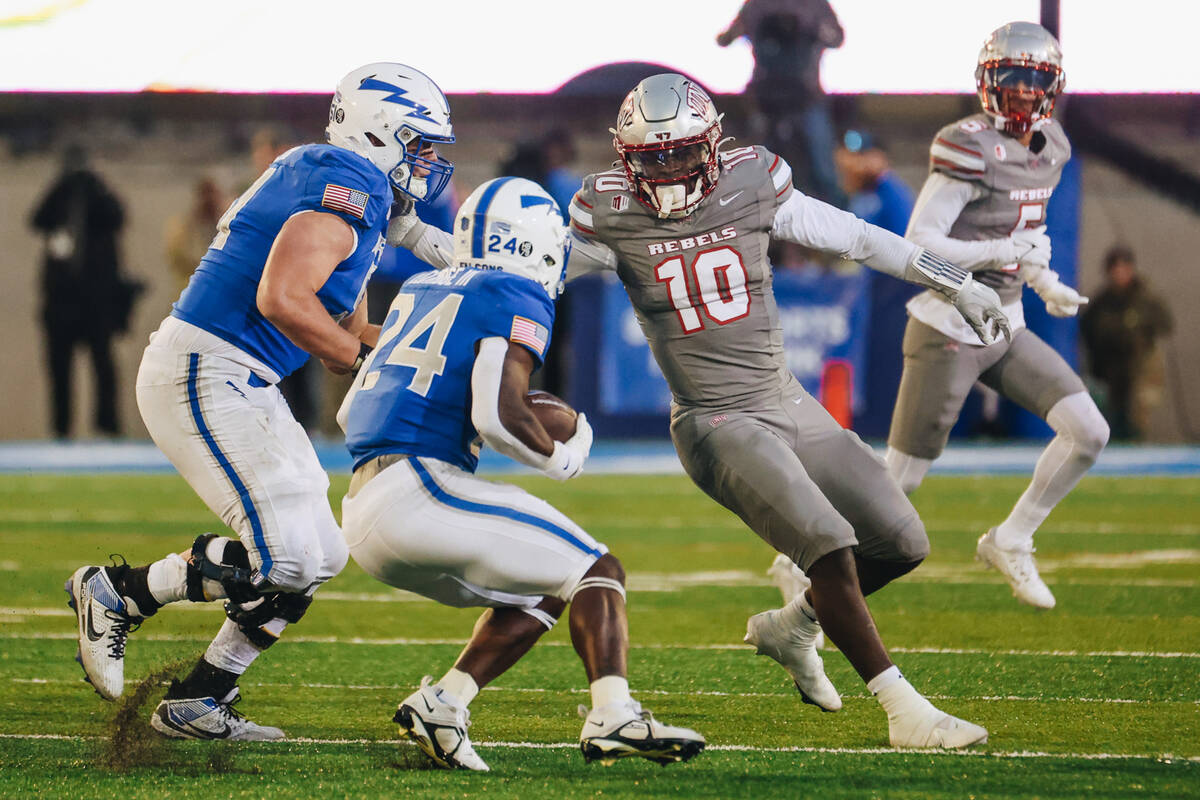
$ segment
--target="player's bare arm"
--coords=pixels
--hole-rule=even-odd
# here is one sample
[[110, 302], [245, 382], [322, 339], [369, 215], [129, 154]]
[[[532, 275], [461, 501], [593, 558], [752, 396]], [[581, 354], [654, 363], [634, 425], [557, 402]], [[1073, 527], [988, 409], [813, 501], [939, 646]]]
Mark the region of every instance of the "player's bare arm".
[[337, 266], [353, 252], [356, 238], [349, 224], [333, 214], [305, 213], [294, 216], [284, 224], [270, 251], [256, 297], [257, 306], [264, 316], [299, 347], [320, 358], [333, 368], [340, 368], [348, 372], [359, 356], [361, 344], [358, 338], [335, 322], [316, 295]]

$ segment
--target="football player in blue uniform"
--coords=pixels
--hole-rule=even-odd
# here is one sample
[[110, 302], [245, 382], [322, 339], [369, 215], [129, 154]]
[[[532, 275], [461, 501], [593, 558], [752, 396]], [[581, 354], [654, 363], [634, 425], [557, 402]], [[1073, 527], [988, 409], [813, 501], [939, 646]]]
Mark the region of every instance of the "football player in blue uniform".
[[65, 584], [78, 619], [79, 661], [99, 695], [112, 700], [123, 692], [125, 647], [129, 631], [168, 602], [226, 600], [227, 620], [189, 676], [172, 684], [150, 721], [166, 737], [247, 740], [280, 739], [282, 730], [253, 723], [233, 709], [240, 675], [289, 625], [302, 619], [316, 588], [342, 570], [348, 553], [327, 499], [328, 480], [302, 427], [295, 420], [275, 384], [315, 355], [335, 373], [356, 371], [379, 331], [366, 323], [364, 288], [381, 255], [393, 202], [437, 196], [453, 167], [437, 155], [433, 145], [453, 141], [447, 98], [425, 74], [401, 64], [374, 63], [353, 71], [340, 82], [331, 104], [326, 143], [298, 146], [281, 155], [223, 214], [214, 240], [170, 314], [151, 337], [136, 380], [138, 407], [153, 439], [197, 493], [237, 536], [201, 534], [188, 549], [145, 566], [81, 566]]
[[627, 632], [623, 567], [606, 547], [553, 507], [515, 486], [483, 480], [474, 475], [481, 442], [560, 481], [579, 474], [590, 449], [592, 433], [584, 415], [579, 414], [575, 433], [565, 442], [554, 441], [526, 405], [530, 374], [544, 361], [565, 269], [567, 233], [557, 204], [538, 184], [521, 178], [497, 178], [477, 188], [456, 215], [453, 265], [411, 277], [394, 299], [374, 349], [338, 412], [356, 466], [343, 507], [343, 532], [355, 562], [377, 579], [454, 607], [487, 607], [457, 663], [437, 683], [426, 682], [399, 705], [394, 719], [435, 763], [446, 768], [488, 770], [468, 739], [469, 705], [481, 689], [514, 664], [554, 623], [570, 602], [570, 636], [590, 681], [592, 705], [581, 734], [581, 748], [587, 761], [639, 756], [663, 763], [686, 760], [702, 750], [706, 741], [694, 731], [663, 725], [632, 699], [626, 677]]

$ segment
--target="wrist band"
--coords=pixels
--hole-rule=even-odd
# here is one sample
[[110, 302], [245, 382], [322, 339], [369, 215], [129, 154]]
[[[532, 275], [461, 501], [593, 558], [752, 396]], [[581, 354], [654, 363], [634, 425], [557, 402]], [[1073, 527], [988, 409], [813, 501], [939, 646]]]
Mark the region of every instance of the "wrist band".
[[365, 342], [361, 342], [359, 353], [351, 368], [351, 373], [357, 373], [364, 363], [366, 359], [372, 351], [374, 349]]

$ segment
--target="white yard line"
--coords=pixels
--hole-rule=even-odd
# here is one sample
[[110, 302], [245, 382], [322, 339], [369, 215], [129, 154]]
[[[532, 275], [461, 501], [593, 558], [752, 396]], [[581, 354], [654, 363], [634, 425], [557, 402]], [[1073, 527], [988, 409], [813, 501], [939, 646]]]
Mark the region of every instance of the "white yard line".
[[[1029, 649], [998, 650], [977, 648], [897, 647], [890, 647], [888, 652], [903, 654], [1023, 656], [1066, 657], [1114, 657], [1184, 659], [1200, 658], [1200, 652], [1142, 651], [1035, 650]], [[282, 638], [281, 643], [310, 643], [377, 646], [411, 645], [416, 646], [447, 645], [463, 646], [468, 640], [461, 638], [384, 638], [317, 636], [290, 636]], [[632, 649], [718, 651], [749, 650], [750, 646], [742, 643], [678, 644], [644, 644], [630, 643]], [[77, 634], [65, 632], [1, 632], [0, 639], [19, 640], [75, 640]], [[212, 637], [138, 633], [135, 637], [141, 640], [161, 642], [208, 642]], [[570, 642], [551, 641], [539, 643], [538, 647], [571, 647]]]
[[[1042, 696], [992, 695], [974, 696], [970, 695], [926, 694], [928, 699], [991, 702], [1055, 702], [1123, 705], [1186, 704], [1200, 705], [1200, 700], [1175, 700]], [[408, 684], [368, 684], [241, 682], [242, 687], [347, 691], [410, 691], [413, 687]], [[680, 691], [657, 689], [637, 689], [637, 694], [670, 697], [772, 698], [796, 698], [796, 692], [733, 692], [702, 690], [692, 691]], [[484, 688], [484, 692], [501, 692], [535, 694], [587, 694], [590, 690], [582, 688], [557, 689], [524, 687], [489, 686]], [[18, 678], [11, 678], [12, 683], [24, 685], [76, 685], [83, 679], [41, 678]], [[842, 693], [843, 699], [868, 700], [869, 695], [861, 693]], [[140, 680], [126, 679], [126, 685], [137, 685]]]
[[[1103, 760], [1140, 760], [1173, 761], [1200, 763], [1200, 756], [1175, 756], [1171, 754], [1136, 753], [1057, 753], [1038, 751], [1004, 751], [874, 748], [730, 745], [709, 745], [706, 750], [721, 752], [782, 753], [844, 755], [934, 755], [1016, 759]], [[335, 745], [412, 745], [408, 740], [388, 739], [333, 739], [296, 737], [274, 742], [257, 743], [267, 747], [294, 744]], [[474, 743], [475, 747], [505, 749], [527, 749], [574, 750], [579, 748], [578, 742], [527, 742], [483, 741]], [[99, 740], [103, 737], [54, 734], [0, 734], [0, 739], [77, 741]]]

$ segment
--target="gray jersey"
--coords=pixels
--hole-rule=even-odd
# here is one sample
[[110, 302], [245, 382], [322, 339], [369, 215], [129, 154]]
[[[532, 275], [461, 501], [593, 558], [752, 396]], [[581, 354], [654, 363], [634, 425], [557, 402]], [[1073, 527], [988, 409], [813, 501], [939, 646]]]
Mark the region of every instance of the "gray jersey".
[[[955, 179], [974, 183], [982, 192], [964, 208], [949, 232], [951, 238], [969, 241], [1004, 239], [1019, 227], [1035, 228], [1045, 223], [1047, 204], [1071, 155], [1070, 145], [1060, 126], [1051, 119], [1035, 133], [1030, 148], [997, 130], [988, 116], [980, 113], [952, 123], [938, 132], [930, 148], [930, 169]], [[1007, 269], [978, 271], [974, 274], [981, 282], [996, 289], [1005, 304], [1020, 299], [1022, 283], [1013, 264]]]
[[781, 158], [757, 145], [724, 152], [718, 186], [684, 219], [661, 219], [635, 197], [622, 170], [589, 175], [572, 202], [572, 227], [578, 236], [605, 244], [617, 256], [617, 271], [633, 304], [639, 322], [677, 403], [682, 406], [724, 407], [744, 404], [767, 395], [776, 396], [788, 376], [767, 250], [776, 209], [792, 194], [789, 168]]

